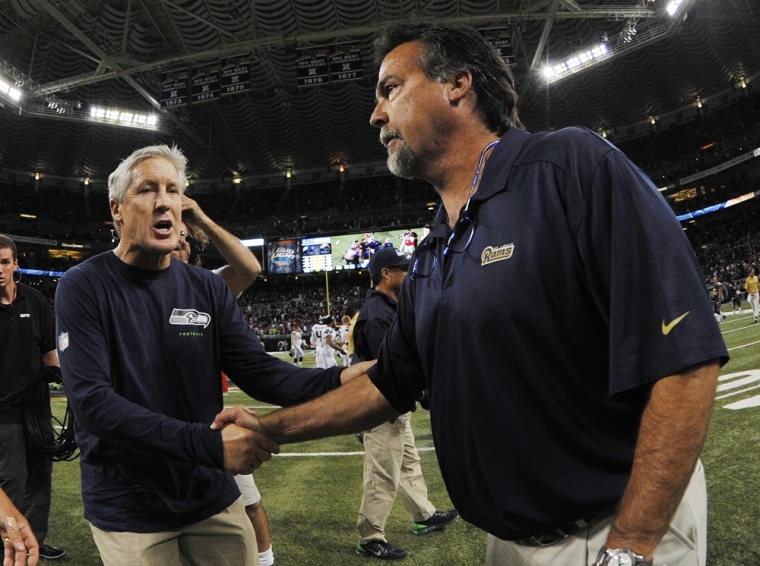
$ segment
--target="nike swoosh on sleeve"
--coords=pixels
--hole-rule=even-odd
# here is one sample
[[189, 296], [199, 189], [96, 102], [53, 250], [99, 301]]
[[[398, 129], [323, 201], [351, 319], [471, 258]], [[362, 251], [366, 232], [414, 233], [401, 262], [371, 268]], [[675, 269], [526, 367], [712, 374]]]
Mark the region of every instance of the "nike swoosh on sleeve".
[[662, 325], [662, 334], [666, 336], [670, 333], [673, 328], [679, 323], [688, 315], [690, 311], [687, 312], [678, 317], [670, 322], [671, 323], [666, 324], [663, 318]]

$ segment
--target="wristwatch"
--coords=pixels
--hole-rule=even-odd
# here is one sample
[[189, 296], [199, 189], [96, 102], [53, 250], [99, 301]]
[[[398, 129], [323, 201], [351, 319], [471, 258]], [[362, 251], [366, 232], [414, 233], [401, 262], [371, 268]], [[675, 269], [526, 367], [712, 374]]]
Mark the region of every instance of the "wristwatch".
[[653, 566], [653, 560], [646, 561], [643, 556], [636, 554], [633, 550], [626, 548], [622, 548], [610, 549], [602, 548], [599, 553], [593, 566]]

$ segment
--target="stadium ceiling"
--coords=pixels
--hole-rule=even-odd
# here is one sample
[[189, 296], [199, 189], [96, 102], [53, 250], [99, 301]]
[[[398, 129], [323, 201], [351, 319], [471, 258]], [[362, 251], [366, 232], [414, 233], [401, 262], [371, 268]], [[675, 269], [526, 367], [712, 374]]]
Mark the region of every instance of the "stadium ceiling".
[[[429, 21], [468, 23], [480, 29], [500, 28], [510, 38], [521, 101], [521, 118], [530, 131], [578, 124], [600, 131], [636, 124], [753, 82], [760, 74], [760, 3], [756, 0], [77, 0], [0, 0], [0, 113], [0, 164], [5, 169], [65, 177], [104, 179], [132, 149], [153, 143], [176, 143], [187, 153], [192, 177], [206, 179], [281, 174], [291, 171], [325, 170], [344, 163], [347, 168], [384, 163], [385, 153], [368, 121], [374, 102], [373, 34], [390, 22]], [[162, 82], [177, 72], [229, 60], [249, 59], [250, 89], [204, 102], [161, 108]], [[298, 59], [323, 47], [351, 42], [359, 48], [362, 79], [299, 87]], [[136, 114], [158, 117], [157, 131], [95, 124], [88, 117], [93, 107], [128, 110], [136, 124]], [[542, 71], [569, 62], [572, 73], [560, 80], [547, 80]], [[597, 60], [581, 55], [604, 42], [610, 52]]]

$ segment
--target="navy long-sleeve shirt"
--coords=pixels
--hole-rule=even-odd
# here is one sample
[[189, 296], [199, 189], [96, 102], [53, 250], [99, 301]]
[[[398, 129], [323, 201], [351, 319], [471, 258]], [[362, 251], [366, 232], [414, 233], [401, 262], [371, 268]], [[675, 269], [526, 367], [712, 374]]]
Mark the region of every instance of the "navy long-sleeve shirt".
[[59, 283], [56, 298], [58, 350], [65, 385], [76, 419], [76, 438], [81, 451], [82, 491], [86, 519], [105, 531], [160, 532], [201, 521], [225, 509], [240, 495], [230, 474], [218, 472], [224, 465], [221, 432], [209, 430], [209, 424], [223, 407], [220, 374], [222, 370], [247, 394], [266, 402], [287, 406], [322, 394], [340, 385], [340, 370], [303, 370], [269, 355], [250, 330], [224, 280], [207, 271], [173, 260], [168, 268], [158, 271], [141, 270], [123, 262], [109, 251], [91, 259], [70, 270]]

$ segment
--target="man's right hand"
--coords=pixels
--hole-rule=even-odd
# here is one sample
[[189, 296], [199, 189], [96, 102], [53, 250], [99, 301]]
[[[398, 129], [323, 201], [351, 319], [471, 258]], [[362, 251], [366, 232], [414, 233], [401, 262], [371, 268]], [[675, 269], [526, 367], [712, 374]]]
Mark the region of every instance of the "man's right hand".
[[229, 421], [224, 427], [212, 425], [212, 429], [221, 429], [224, 451], [224, 466], [226, 471], [238, 474], [245, 474], [252, 473], [254, 469], [258, 469], [265, 461], [269, 461], [273, 454], [279, 453], [280, 449], [278, 444], [263, 434], [254, 430], [259, 422], [251, 411], [248, 415], [247, 424], [251, 425], [245, 428]]

